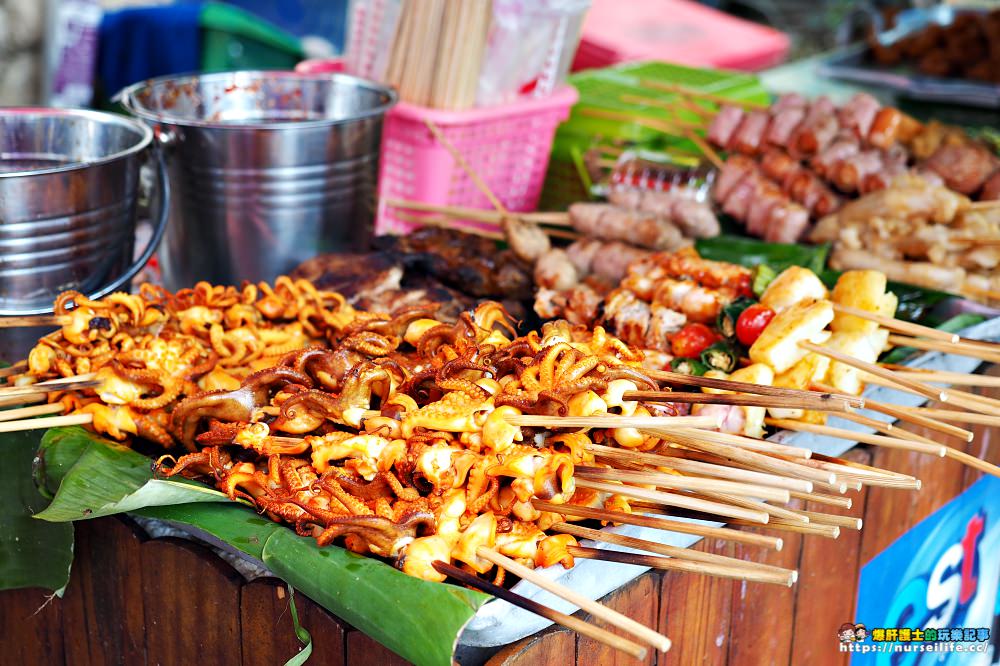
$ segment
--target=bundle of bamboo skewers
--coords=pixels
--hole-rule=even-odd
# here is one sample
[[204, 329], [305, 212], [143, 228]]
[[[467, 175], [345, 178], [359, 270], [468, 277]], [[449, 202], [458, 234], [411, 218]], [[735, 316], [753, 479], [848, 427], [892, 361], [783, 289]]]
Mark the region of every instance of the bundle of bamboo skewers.
[[385, 76], [386, 83], [396, 87], [402, 100], [418, 105], [450, 110], [462, 110], [475, 106], [478, 83], [492, 14], [492, 0], [403, 0]]

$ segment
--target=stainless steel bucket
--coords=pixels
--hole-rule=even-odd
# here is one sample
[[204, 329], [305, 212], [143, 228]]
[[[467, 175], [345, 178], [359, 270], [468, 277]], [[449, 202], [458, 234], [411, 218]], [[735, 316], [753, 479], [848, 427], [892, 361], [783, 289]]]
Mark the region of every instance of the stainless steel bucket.
[[25, 315], [51, 312], [54, 297], [62, 290], [76, 289], [95, 298], [125, 287], [151, 256], [161, 236], [166, 220], [166, 180], [160, 163], [160, 216], [153, 237], [137, 262], [132, 260], [137, 202], [140, 194], [140, 167], [152, 143], [152, 132], [140, 123], [123, 116], [90, 111], [35, 108], [0, 108], [0, 315]]
[[165, 285], [170, 289], [191, 286], [197, 279], [229, 284], [247, 280], [271, 280], [318, 253], [366, 248], [372, 232], [383, 115], [395, 102], [395, 93], [381, 85], [345, 75], [309, 75], [290, 72], [234, 72], [160, 78], [136, 84], [122, 91], [117, 98], [132, 113], [152, 125], [164, 146], [171, 187], [171, 216], [160, 257]]

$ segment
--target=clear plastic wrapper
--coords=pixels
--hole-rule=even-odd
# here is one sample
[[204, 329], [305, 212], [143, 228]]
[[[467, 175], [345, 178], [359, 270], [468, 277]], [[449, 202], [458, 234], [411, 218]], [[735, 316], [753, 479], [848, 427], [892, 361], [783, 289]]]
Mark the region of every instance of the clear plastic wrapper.
[[509, 102], [523, 95], [545, 97], [565, 81], [578, 44], [585, 14], [590, 5], [590, 0], [494, 0], [492, 24], [489, 33], [487, 49], [479, 81], [477, 106], [486, 106]]
[[708, 163], [673, 162], [666, 160], [654, 159], [636, 152], [626, 151], [619, 158], [611, 174], [605, 195], [613, 199], [626, 200], [627, 193], [646, 192], [667, 192], [702, 203], [709, 203], [711, 190], [717, 171]]

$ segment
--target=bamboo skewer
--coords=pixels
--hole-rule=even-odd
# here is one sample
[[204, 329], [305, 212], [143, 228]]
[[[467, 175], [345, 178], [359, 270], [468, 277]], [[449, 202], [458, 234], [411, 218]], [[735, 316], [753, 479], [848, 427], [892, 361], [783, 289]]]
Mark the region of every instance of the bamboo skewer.
[[765, 578], [755, 574], [751, 575], [744, 570], [721, 567], [710, 567], [698, 563], [660, 556], [606, 549], [601, 549], [578, 546], [567, 546], [567, 552], [575, 557], [583, 559], [592, 559], [632, 565], [663, 570], [696, 573], [725, 578], [769, 583], [790, 586], [778, 577], [772, 575]]
[[0, 317], [0, 328], [31, 327], [39, 327], [60, 326], [68, 321], [68, 317], [64, 316], [48, 315], [26, 315], [24, 316], [6, 316]]
[[63, 405], [58, 403], [53, 403], [15, 409], [0, 411], [0, 422], [12, 421], [19, 419], [60, 413], [65, 409]]
[[556, 428], [633, 428], [683, 426], [695, 428], [715, 428], [719, 426], [718, 418], [709, 416], [626, 416], [607, 414], [588, 416], [571, 416], [525, 415], [506, 415], [505, 420], [508, 424], [518, 426], [538, 426]]
[[960, 342], [947, 342], [890, 334], [888, 338], [889, 343], [898, 347], [911, 347], [926, 351], [934, 351], [971, 357], [994, 363], [1000, 363], [1000, 350], [995, 349], [991, 350], [968, 343]]
[[787, 419], [778, 419], [766, 418], [765, 423], [774, 427], [790, 430], [795, 430], [834, 437], [851, 441], [914, 451], [940, 457], [945, 457], [947, 447], [940, 444], [928, 444], [921, 442], [894, 437], [864, 433], [822, 425]]
[[1000, 377], [978, 374], [931, 370], [925, 370], [903, 366], [896, 367], [884, 365], [895, 372], [910, 376], [921, 381], [940, 383], [945, 383], [958, 386], [969, 386], [995, 388], [1000, 387]]
[[613, 459], [632, 460], [657, 467], [667, 467], [682, 472], [717, 477], [804, 492], [812, 492], [812, 481], [747, 470], [740, 468], [703, 462], [689, 459], [646, 452], [634, 451], [613, 447], [591, 444], [586, 447], [596, 455]]
[[730, 105], [755, 110], [766, 110], [771, 108], [766, 104], [749, 100], [732, 99], [690, 88], [677, 84], [667, 83], [655, 80], [645, 79], [640, 81], [641, 86], [667, 92], [671, 92], [689, 98], [706, 100], [717, 105]]
[[779, 551], [784, 547], [782, 539], [774, 537], [720, 527], [711, 527], [689, 522], [652, 517], [634, 513], [606, 510], [571, 504], [555, 504], [543, 500], [533, 499], [532, 504], [537, 510], [582, 518], [594, 519], [667, 531], [688, 534], [764, 547]]
[[671, 441], [678, 436], [705, 442], [716, 443], [760, 453], [775, 454], [804, 459], [811, 457], [812, 451], [806, 448], [786, 445], [733, 434], [707, 430], [700, 430], [681, 427], [675, 427], [667, 431], [661, 428], [648, 429], [655, 434]]
[[634, 400], [661, 401], [679, 403], [704, 404], [741, 405], [749, 406], [793, 408], [839, 412], [847, 411], [851, 408], [847, 404], [840, 401], [823, 398], [821, 394], [813, 393], [811, 399], [803, 396], [793, 400], [787, 397], [736, 393], [724, 393], [720, 394], [692, 392], [654, 391], [626, 391], [622, 397], [626, 400]]
[[[386, 205], [396, 208], [406, 209], [421, 212], [432, 212], [475, 221], [498, 224], [502, 221], [504, 216], [494, 211], [468, 207], [432, 204], [423, 202], [389, 198], [383, 200]], [[519, 212], [509, 214], [513, 218], [528, 223], [544, 224], [554, 226], [572, 227], [568, 213], [562, 212], [540, 213], [523, 213]]]
[[977, 470], [996, 477], [1000, 477], [1000, 467], [978, 458], [966, 452], [948, 447], [946, 455], [950, 458]]
[[459, 229], [463, 232], [472, 235], [491, 239], [497, 241], [504, 241], [506, 237], [502, 233], [469, 226], [456, 226], [455, 221], [451, 218], [441, 216], [415, 215], [403, 212], [397, 212], [396, 217], [402, 221], [423, 226], [430, 226], [449, 229]]
[[906, 430], [901, 428], [896, 428], [892, 423], [875, 419], [858, 414], [844, 414], [840, 417], [866, 426], [884, 435], [901, 439], [905, 439], [935, 446], [943, 445], [932, 439]]
[[946, 409], [923, 407], [914, 407], [906, 409], [917, 415], [939, 420], [976, 425], [985, 425], [989, 426], [1000, 427], [1000, 416]]
[[[995, 415], [1000, 412], [1000, 401], [990, 398], [954, 389], [941, 390], [939, 397], [933, 398], [961, 408], [985, 414]], [[866, 378], [867, 382], [889, 388], [907, 390], [914, 393], [921, 394], [904, 386], [899, 382], [877, 376]]]
[[809, 519], [783, 507], [780, 507], [760, 501], [736, 496], [729, 494], [713, 492], [702, 492], [694, 496], [710, 499], [715, 499], [727, 502], [747, 509], [763, 511], [769, 515], [771, 520], [777, 518], [795, 522], [808, 523]]
[[[763, 529], [770, 529], [810, 535], [821, 536], [827, 538], [839, 538], [840, 528], [836, 526], [809, 523], [791, 522], [773, 517], [767, 525], [761, 525], [740, 519], [731, 519], [726, 522], [732, 526], [752, 527]], [[661, 514], [667, 512], [663, 508], [647, 502], [638, 501], [630, 503], [632, 508], [655, 514]], [[704, 519], [711, 519], [709, 516]]]
[[829, 525], [841, 527], [854, 530], [862, 530], [863, 519], [858, 517], [836, 515], [811, 511], [801, 510], [799, 513], [809, 518], [810, 524]]
[[476, 550], [477, 556], [563, 599], [603, 621], [664, 652], [670, 649], [671, 643], [666, 636], [626, 616], [582, 595], [499, 553], [488, 548], [481, 547]]
[[719, 492], [735, 495], [753, 497], [786, 503], [790, 500], [789, 491], [776, 488], [722, 480], [671, 474], [652, 471], [639, 471], [619, 469], [609, 469], [577, 465], [573, 473], [579, 476], [601, 480], [618, 481], [625, 483], [636, 483], [653, 485], [659, 488], [678, 490]]
[[73, 425], [83, 425], [92, 423], [93, 419], [93, 414], [87, 413], [48, 417], [23, 419], [23, 420], [0, 422], [0, 433], [44, 429]]
[[[723, 390], [728, 390], [740, 393], [780, 396], [796, 399], [807, 399], [816, 392], [756, 384], [686, 374], [669, 371], [643, 370], [650, 378], [670, 383]], [[862, 408], [865, 404], [865, 399], [861, 397], [838, 393], [835, 389], [823, 390], [823, 402], [835, 400], [846, 404], [851, 407]]]
[[432, 564], [438, 572], [467, 585], [566, 627], [575, 632], [626, 653], [637, 659], [645, 659], [648, 649], [639, 644], [570, 615], [565, 614], [526, 598], [500, 586], [484, 580], [475, 575], [448, 563], [437, 561]]
[[666, 505], [732, 518], [741, 518], [756, 524], [764, 524], [768, 522], [768, 514], [764, 512], [748, 510], [719, 502], [701, 500], [684, 494], [663, 492], [630, 486], [610, 483], [581, 478], [576, 480], [576, 487], [581, 488], [586, 488], [634, 498], [647, 500]]
[[552, 531], [568, 534], [576, 537], [649, 552], [665, 556], [670, 562], [667, 566], [672, 569], [745, 580], [790, 586], [798, 579], [796, 571], [685, 548], [680, 548], [636, 538], [589, 528], [569, 523], [558, 523], [551, 527]]
[[662, 436], [670, 441], [739, 463], [748, 465], [755, 469], [760, 469], [779, 474], [783, 474], [820, 483], [833, 484], [837, 482], [837, 476], [833, 473], [820, 471], [782, 459], [768, 456], [752, 451], [724, 444], [694, 439], [689, 437], [664, 433]]
[[[903, 408], [891, 404], [867, 399], [865, 408], [894, 417], [900, 421], [904, 421], [956, 437], [968, 442], [972, 440], [974, 436], [972, 432], [935, 419], [913, 408]], [[997, 423], [1000, 424], [1000, 418]]]
[[833, 303], [833, 308], [836, 312], [856, 317], [877, 323], [881, 326], [893, 331], [940, 341], [955, 343], [959, 341], [959, 335], [889, 317], [846, 305]]
[[808, 493], [791, 491], [792, 498], [812, 502], [848, 509], [852, 508], [853, 502], [853, 498], [833, 495], [829, 495], [817, 493]]
[[27, 360], [21, 360], [5, 368], [0, 368], [0, 378], [22, 373], [27, 367]]
[[814, 352], [858, 369], [863, 370], [874, 376], [882, 378], [919, 395], [933, 399], [942, 401], [946, 400], [945, 392], [917, 381], [903, 377], [898, 377], [891, 371], [877, 365], [858, 360], [846, 353], [806, 341], [801, 341], [799, 347]]

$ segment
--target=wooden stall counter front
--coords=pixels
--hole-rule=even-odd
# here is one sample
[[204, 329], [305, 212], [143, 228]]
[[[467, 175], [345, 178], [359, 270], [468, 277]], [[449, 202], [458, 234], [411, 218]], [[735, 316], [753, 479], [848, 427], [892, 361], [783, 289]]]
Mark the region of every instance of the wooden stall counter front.
[[[114, 517], [76, 523], [75, 559], [70, 583], [63, 599], [50, 598], [46, 592], [35, 589], [0, 592], [0, 663], [26, 665], [177, 665], [181, 664], [262, 666], [281, 664], [299, 652], [284, 586], [274, 578], [249, 582], [207, 548], [181, 539], [150, 539], [127, 518]], [[800, 570], [799, 581], [791, 588], [673, 573], [648, 572], [603, 600], [607, 605], [665, 633], [674, 641], [670, 653], [649, 655], [647, 664], [811, 665], [846, 664], [849, 655], [838, 650], [836, 633], [841, 624], [854, 621], [859, 569], [912, 527], [974, 483], [981, 474], [952, 461], [897, 450], [857, 447], [844, 456], [852, 460], [916, 476], [924, 482], [920, 492], [872, 488], [855, 495], [852, 510], [804, 505], [800, 508], [863, 517], [863, 531], [844, 529], [837, 540], [781, 532], [785, 544], [781, 552], [744, 549], [738, 544], [706, 540], [696, 545], [698, 549]], [[299, 594], [295, 599], [301, 622], [315, 641], [310, 664], [363, 666], [405, 664], [400, 658]], [[474, 654], [462, 661], [480, 663], [488, 657], [488, 666], [634, 664], [634, 660], [563, 629], [543, 631], [492, 655]], [[1000, 432], [980, 427], [967, 452], [1000, 464]], [[1000, 375], [1000, 366], [991, 366], [987, 374]]]

